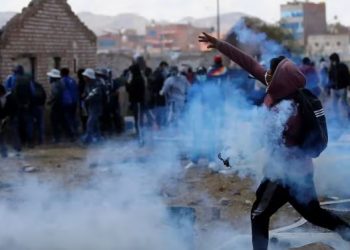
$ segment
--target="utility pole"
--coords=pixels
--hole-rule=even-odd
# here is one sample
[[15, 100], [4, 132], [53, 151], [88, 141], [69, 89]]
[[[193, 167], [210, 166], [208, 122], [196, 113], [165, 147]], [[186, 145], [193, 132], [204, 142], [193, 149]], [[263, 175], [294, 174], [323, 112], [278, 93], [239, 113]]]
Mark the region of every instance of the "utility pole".
[[217, 0], [217, 38], [220, 39], [220, 0]]

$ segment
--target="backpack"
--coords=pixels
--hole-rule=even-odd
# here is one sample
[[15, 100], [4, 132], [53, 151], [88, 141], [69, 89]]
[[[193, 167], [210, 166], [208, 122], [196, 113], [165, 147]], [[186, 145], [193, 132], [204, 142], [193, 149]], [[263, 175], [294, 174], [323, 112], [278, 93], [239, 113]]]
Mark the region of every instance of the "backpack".
[[45, 105], [46, 99], [46, 93], [42, 85], [36, 82], [32, 81], [31, 84], [31, 89], [32, 99], [31, 103], [34, 105], [41, 106]]
[[75, 104], [77, 100], [76, 95], [76, 88], [78, 87], [73, 85], [75, 84], [74, 80], [70, 79], [71, 78], [61, 79], [62, 87], [62, 102], [63, 106], [67, 106]]
[[313, 158], [317, 158], [325, 149], [328, 143], [328, 137], [327, 124], [325, 115], [323, 107], [321, 101], [313, 94], [309, 90], [305, 89], [300, 89], [297, 94], [296, 101], [300, 105], [300, 109], [303, 120], [304, 133], [303, 142], [301, 148], [307, 155]]

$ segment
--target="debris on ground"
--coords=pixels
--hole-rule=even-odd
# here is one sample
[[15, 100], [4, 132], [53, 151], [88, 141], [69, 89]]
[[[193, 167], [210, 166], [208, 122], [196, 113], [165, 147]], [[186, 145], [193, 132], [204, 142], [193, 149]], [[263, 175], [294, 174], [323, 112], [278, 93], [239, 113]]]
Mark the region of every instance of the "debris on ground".
[[31, 173], [38, 172], [39, 170], [39, 168], [28, 165], [24, 165], [22, 168], [22, 171], [26, 173]]
[[219, 202], [220, 204], [220, 205], [224, 206], [228, 206], [232, 204], [231, 200], [225, 197], [221, 198]]

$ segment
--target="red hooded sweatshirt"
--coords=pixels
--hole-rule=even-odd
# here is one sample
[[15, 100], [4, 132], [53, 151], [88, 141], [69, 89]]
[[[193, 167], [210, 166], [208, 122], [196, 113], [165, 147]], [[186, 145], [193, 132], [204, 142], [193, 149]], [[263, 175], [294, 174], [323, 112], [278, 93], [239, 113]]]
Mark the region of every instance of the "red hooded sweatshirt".
[[[283, 100], [292, 100], [297, 108], [297, 105], [294, 99], [294, 95], [296, 94], [297, 90], [304, 87], [306, 83], [305, 76], [293, 62], [285, 58], [277, 67], [273, 76], [271, 83], [267, 88], [267, 94], [264, 100], [264, 104], [269, 108], [274, 106]], [[266, 71], [256, 60], [239, 49], [224, 41], [218, 41], [217, 49], [265, 85], [267, 85], [265, 78]], [[285, 146], [288, 148], [296, 147], [301, 145], [303, 136], [302, 119], [299, 109], [288, 119], [282, 136]], [[313, 170], [311, 158], [302, 155], [303, 161], [302, 172], [309, 173]], [[300, 155], [290, 155], [291, 158], [296, 157], [300, 158]]]

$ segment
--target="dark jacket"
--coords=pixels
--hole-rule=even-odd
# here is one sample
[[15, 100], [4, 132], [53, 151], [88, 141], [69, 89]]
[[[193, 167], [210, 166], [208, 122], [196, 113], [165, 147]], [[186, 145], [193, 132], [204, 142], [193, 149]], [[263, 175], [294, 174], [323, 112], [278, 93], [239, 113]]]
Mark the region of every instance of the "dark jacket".
[[9, 94], [7, 94], [5, 103], [3, 106], [1, 102], [0, 103], [0, 120], [5, 118], [8, 117], [13, 117], [17, 115], [18, 111], [18, 106], [17, 101], [15, 97], [12, 93]]
[[130, 67], [131, 75], [132, 73], [132, 78], [130, 83], [126, 85], [126, 88], [129, 95], [129, 100], [131, 104], [134, 104], [139, 103], [144, 104], [145, 100], [145, 81], [140, 70], [139, 69], [137, 65], [134, 65]]
[[166, 79], [166, 75], [165, 77], [163, 71], [161, 68], [157, 68], [153, 73], [149, 80], [149, 84], [150, 98], [150, 106], [153, 107], [165, 106], [166, 103], [165, 98], [166, 97], [162, 96], [159, 94], [161, 90]]
[[48, 104], [51, 105], [51, 108], [56, 110], [58, 109], [62, 109], [62, 99], [63, 87], [60, 79], [58, 79], [51, 83], [51, 92]]
[[333, 65], [330, 67], [329, 76], [330, 87], [337, 90], [346, 88], [350, 83], [350, 77], [349, 70], [346, 64], [342, 63], [338, 63], [335, 65]]
[[[269, 108], [276, 107], [274, 106], [283, 100], [290, 100], [293, 102], [293, 106], [297, 107], [298, 106], [295, 100], [295, 96], [298, 89], [305, 87], [306, 82], [305, 77], [295, 64], [288, 59], [284, 59], [277, 67], [273, 76], [271, 84], [268, 87], [266, 96], [263, 103]], [[266, 71], [256, 60], [239, 49], [229, 44], [229, 43], [220, 41], [218, 44], [218, 50], [235, 62], [261, 82], [266, 85], [265, 76]], [[303, 122], [299, 107], [287, 121], [281, 138], [287, 148], [297, 148], [302, 145], [304, 135], [303, 126], [302, 127]], [[303, 163], [296, 166], [304, 173], [309, 173], [313, 171], [312, 159], [302, 154], [298, 155], [296, 154], [291, 154], [290, 157], [294, 157], [301, 158]], [[296, 152], [292, 150], [289, 152]]]
[[86, 83], [84, 97], [84, 101], [85, 101], [88, 112], [88, 113], [92, 113], [92, 112], [96, 114], [101, 115], [103, 111], [103, 96], [101, 83], [97, 80], [93, 80], [92, 82]]

